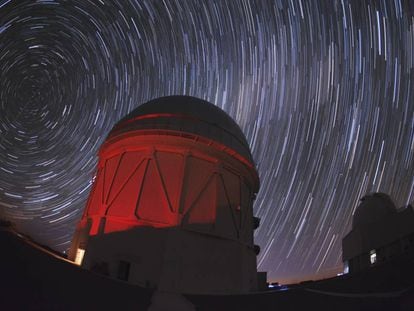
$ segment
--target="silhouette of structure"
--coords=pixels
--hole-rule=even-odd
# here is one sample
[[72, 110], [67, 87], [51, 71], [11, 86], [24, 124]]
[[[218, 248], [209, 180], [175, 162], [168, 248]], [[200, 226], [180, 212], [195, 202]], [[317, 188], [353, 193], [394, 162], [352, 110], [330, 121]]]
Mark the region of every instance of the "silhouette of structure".
[[410, 311], [414, 310], [414, 259], [397, 264], [386, 263], [371, 268], [364, 273], [343, 275], [331, 279], [285, 286], [280, 290], [272, 290], [247, 294], [224, 294], [182, 295], [162, 292], [126, 282], [120, 282], [113, 279], [104, 277], [75, 265], [71, 262], [51, 252], [10, 228], [3, 228], [0, 222], [0, 243], [4, 251], [0, 257], [1, 306], [3, 310], [153, 310], [159, 307], [163, 310], [182, 310], [189, 305], [193, 305], [196, 310], [306, 310], [333, 310], [337, 311], [362, 310], [388, 311], [393, 310]]
[[414, 211], [411, 205], [397, 210], [395, 205], [389, 196], [383, 193], [375, 193], [363, 197], [355, 212], [353, 219], [352, 229], [344, 238], [342, 242], [345, 272], [356, 273], [384, 263], [397, 260], [403, 257], [414, 259]]
[[140, 106], [115, 125], [100, 150], [98, 168], [86, 208], [75, 233], [69, 257], [85, 268], [141, 286], [174, 292], [197, 293], [243, 293], [256, 290], [258, 286], [256, 264], [259, 247], [253, 244], [253, 230], [259, 226], [259, 219], [253, 216], [252, 204], [259, 187], [259, 180], [246, 139], [238, 125], [222, 110], [208, 102], [188, 96], [169, 96], [150, 101]]

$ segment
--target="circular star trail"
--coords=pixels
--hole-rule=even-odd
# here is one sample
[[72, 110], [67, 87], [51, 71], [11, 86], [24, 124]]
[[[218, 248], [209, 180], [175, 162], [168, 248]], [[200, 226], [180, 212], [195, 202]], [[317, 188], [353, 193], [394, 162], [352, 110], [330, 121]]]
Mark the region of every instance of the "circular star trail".
[[22, 1], [0, 0], [0, 216], [12, 221], [36, 240], [62, 251], [69, 247], [75, 226], [83, 211], [95, 170], [97, 150], [114, 124], [123, 116], [140, 104], [156, 97], [179, 94], [195, 96], [214, 103], [230, 114], [241, 126], [251, 146], [261, 179], [261, 189], [255, 202], [255, 214], [263, 220], [255, 235], [255, 240], [261, 247], [258, 263], [259, 270], [268, 272], [269, 280], [288, 281], [332, 275], [342, 269], [340, 240], [349, 230], [358, 200], [366, 193], [378, 191], [390, 194], [398, 206], [405, 206], [414, 200], [414, 4], [409, 1], [311, 1], [165, 0], [161, 1], [53, 0]]

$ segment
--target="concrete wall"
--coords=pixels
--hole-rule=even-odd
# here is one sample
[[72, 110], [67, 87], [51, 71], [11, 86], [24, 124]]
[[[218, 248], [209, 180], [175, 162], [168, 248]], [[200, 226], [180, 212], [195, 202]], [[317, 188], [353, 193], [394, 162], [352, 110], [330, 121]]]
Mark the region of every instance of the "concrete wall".
[[[87, 249], [83, 263], [83, 267], [118, 279], [120, 261], [130, 263], [129, 270], [128, 282], [145, 287], [149, 287], [172, 292], [193, 293], [245, 293], [257, 289], [256, 256], [252, 248], [235, 240], [220, 239], [214, 236], [177, 228], [160, 228], [140, 227], [128, 231], [118, 232], [90, 237]], [[101, 268], [107, 266], [107, 270]]]

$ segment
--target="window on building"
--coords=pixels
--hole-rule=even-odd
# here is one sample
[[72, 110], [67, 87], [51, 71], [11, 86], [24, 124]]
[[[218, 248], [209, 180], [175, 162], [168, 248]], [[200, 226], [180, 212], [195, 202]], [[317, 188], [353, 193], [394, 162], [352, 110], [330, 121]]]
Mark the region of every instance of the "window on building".
[[75, 262], [77, 265], [81, 265], [82, 263], [85, 252], [85, 250], [80, 248], [78, 248], [76, 253]]
[[121, 261], [123, 260], [119, 261], [118, 272], [118, 279], [126, 281], [128, 281], [130, 268], [130, 263], [126, 261]]
[[370, 253], [370, 261], [371, 265], [375, 264], [377, 261], [377, 256], [375, 248], [374, 250], [371, 250]]

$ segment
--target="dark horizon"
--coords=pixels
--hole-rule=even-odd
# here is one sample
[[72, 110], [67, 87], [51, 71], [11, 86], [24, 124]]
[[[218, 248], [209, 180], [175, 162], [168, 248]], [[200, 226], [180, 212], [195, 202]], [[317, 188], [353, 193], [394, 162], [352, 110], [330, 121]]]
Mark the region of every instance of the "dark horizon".
[[[104, 276], [97, 271], [92, 272], [61, 260], [36, 245], [14, 234], [12, 230], [0, 226], [0, 241], [5, 250], [14, 250], [6, 253], [1, 259], [0, 271], [4, 285], [3, 292], [2, 306], [9, 309], [42, 310], [57, 309], [62, 310], [85, 309], [99, 309], [148, 310], [149, 305], [167, 304], [170, 309], [172, 305], [193, 305], [199, 310], [259, 310], [315, 308], [319, 310], [411, 310], [414, 303], [413, 296], [412, 277], [414, 273], [412, 258], [399, 260], [397, 264], [375, 266], [365, 273], [351, 277], [349, 275], [320, 282], [310, 282], [239, 295], [229, 294], [210, 294], [196, 295], [161, 292], [154, 288], [146, 288]], [[25, 299], [16, 299], [17, 293], [25, 297]]]

